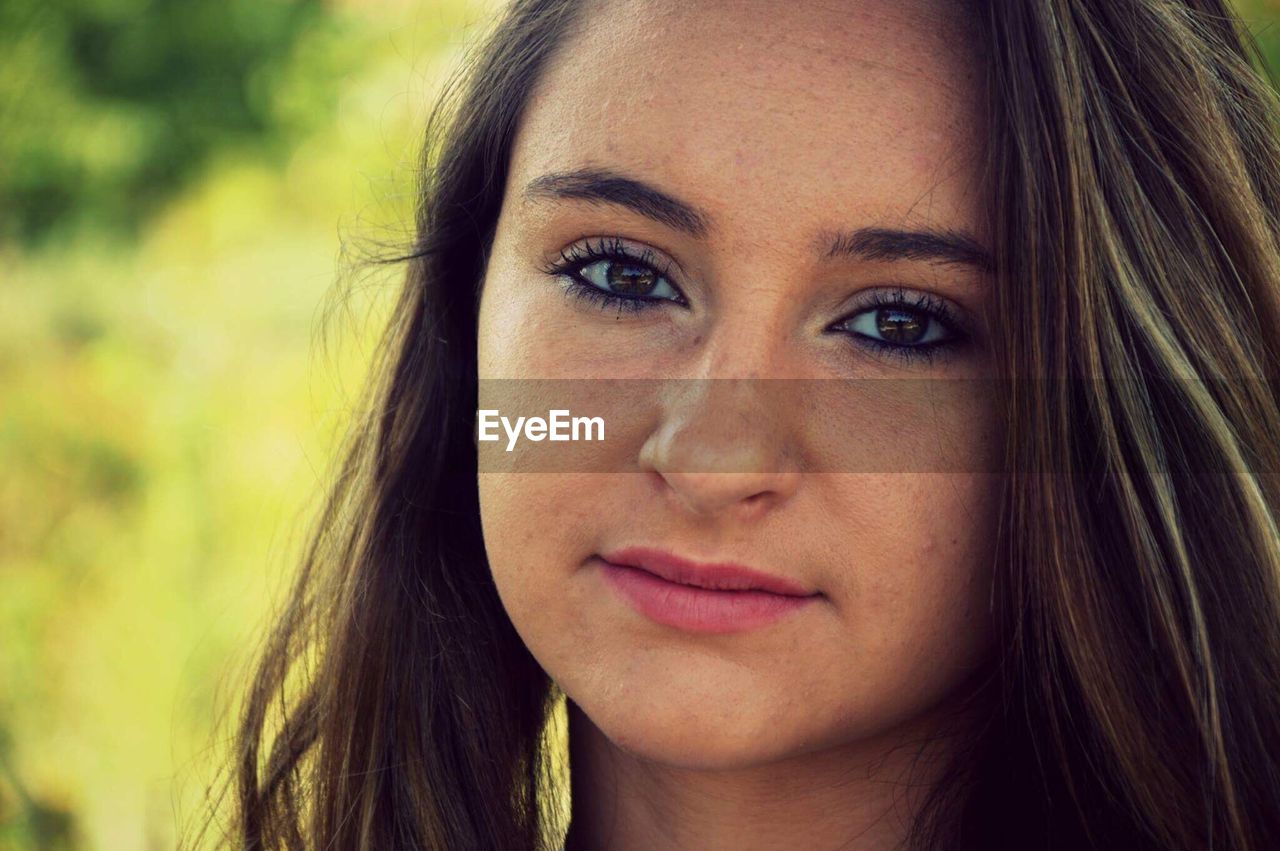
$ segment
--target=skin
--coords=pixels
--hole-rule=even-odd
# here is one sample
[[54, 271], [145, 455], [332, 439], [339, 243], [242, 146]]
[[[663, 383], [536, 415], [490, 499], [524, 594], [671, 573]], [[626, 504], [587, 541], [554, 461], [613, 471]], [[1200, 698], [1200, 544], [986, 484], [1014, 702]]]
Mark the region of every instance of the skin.
[[[998, 422], [990, 406], [956, 403], [922, 409], [918, 390], [868, 397], [850, 379], [961, 379], [988, 376], [987, 275], [972, 265], [924, 259], [825, 258], [815, 248], [827, 234], [863, 227], [941, 228], [984, 238], [977, 168], [980, 105], [974, 60], [963, 51], [962, 23], [942, 4], [878, 0], [853, 4], [778, 3], [753, 0], [615, 0], [596, 4], [544, 74], [519, 129], [479, 313], [480, 378], [681, 378], [647, 384], [622, 401], [611, 382], [564, 382], [573, 399], [530, 390], [533, 408], [601, 406], [615, 434], [606, 451], [580, 445], [574, 466], [536, 475], [496, 471], [482, 459], [479, 481], [485, 540], [493, 576], [511, 620], [537, 660], [569, 696], [574, 796], [570, 848], [895, 848], [953, 741], [944, 725], [991, 648], [990, 582], [997, 487], [982, 465], [996, 444]], [[791, 579], [820, 595], [812, 604], [766, 627], [726, 634], [698, 634], [649, 621], [606, 583], [594, 555], [630, 545], [655, 546], [694, 560], [734, 562]], [[576, 300], [545, 267], [582, 239], [615, 236], [666, 261], [685, 302], [633, 313]], [[890, 284], [943, 299], [966, 324], [968, 341], [931, 362], [895, 360], [830, 327], [859, 310], [859, 298]], [[695, 237], [619, 205], [528, 194], [524, 189], [542, 174], [602, 168], [652, 184], [701, 210], [709, 227]], [[963, 463], [960, 471], [860, 467], [882, 447], [933, 445], [943, 438]], [[743, 381], [733, 393], [696, 378], [806, 378], [805, 383]], [[797, 395], [763, 389], [773, 385], [831, 388]], [[854, 464], [847, 447], [872, 447]]]

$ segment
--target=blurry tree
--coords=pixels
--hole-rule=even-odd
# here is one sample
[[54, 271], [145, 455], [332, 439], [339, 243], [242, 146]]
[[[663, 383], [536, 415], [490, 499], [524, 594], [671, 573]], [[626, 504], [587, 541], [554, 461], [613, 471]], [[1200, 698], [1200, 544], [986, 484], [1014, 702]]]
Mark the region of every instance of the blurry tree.
[[331, 83], [344, 57], [334, 17], [326, 14], [322, 0], [0, 0], [0, 241], [36, 242], [58, 230], [91, 226], [117, 237], [132, 235], [150, 212], [184, 186], [221, 147], [246, 148], [269, 156], [284, 153], [298, 136], [326, 118]]

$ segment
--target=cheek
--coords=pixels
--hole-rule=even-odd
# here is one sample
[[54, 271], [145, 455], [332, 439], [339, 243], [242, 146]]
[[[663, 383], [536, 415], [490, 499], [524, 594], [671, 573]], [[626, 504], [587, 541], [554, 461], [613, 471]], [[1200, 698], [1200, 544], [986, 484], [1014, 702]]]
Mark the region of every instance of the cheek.
[[480, 473], [478, 479], [479, 501], [485, 548], [494, 583], [510, 620], [533, 655], [554, 678], [582, 663], [572, 649], [590, 646], [591, 635], [606, 628], [591, 618], [600, 611], [600, 600], [592, 597], [583, 580], [582, 564], [594, 553], [599, 520], [597, 505], [590, 495], [599, 485], [594, 476], [559, 473]]
[[480, 377], [499, 377], [522, 378], [543, 374], [543, 362], [548, 356], [547, 345], [538, 345], [538, 341], [548, 339], [539, 325], [547, 312], [536, 309], [536, 302], [545, 293], [539, 293], [536, 285], [549, 283], [516, 274], [514, 261], [505, 258], [505, 248], [500, 242], [494, 248], [493, 272], [486, 277], [478, 314], [477, 341], [478, 372]]
[[947, 687], [981, 660], [989, 645], [991, 630], [989, 607], [998, 483], [991, 474], [920, 473], [849, 477], [844, 503], [851, 506], [850, 543], [843, 560], [847, 568], [836, 583], [840, 597], [847, 602], [851, 635], [868, 663], [882, 669], [886, 682], [896, 678], [903, 686], [925, 692]]
[[559, 600], [565, 592], [565, 584], [574, 568], [590, 554], [592, 519], [591, 502], [582, 498], [590, 483], [570, 474], [481, 472], [477, 478], [485, 546], [495, 580], [513, 616], [525, 610], [538, 611], [549, 600]]

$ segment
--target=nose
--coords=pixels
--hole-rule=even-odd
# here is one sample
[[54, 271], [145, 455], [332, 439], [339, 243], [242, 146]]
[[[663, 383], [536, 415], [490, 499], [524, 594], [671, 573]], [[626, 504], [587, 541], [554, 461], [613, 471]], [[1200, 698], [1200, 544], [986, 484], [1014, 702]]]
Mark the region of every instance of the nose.
[[732, 514], [739, 519], [752, 519], [782, 504], [796, 491], [801, 475], [790, 436], [787, 412], [796, 408], [786, 400], [791, 383], [784, 379], [695, 378], [670, 380], [664, 389], [664, 418], [641, 447], [640, 466], [656, 475], [655, 480], [684, 511], [703, 516]]

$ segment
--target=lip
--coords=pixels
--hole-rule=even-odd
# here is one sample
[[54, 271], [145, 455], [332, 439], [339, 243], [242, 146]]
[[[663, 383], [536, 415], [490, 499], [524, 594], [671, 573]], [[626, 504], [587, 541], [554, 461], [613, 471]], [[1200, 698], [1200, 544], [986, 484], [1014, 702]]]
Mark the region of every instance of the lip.
[[697, 563], [657, 549], [634, 547], [597, 556], [604, 576], [615, 589], [642, 614], [659, 623], [693, 632], [726, 633], [766, 626], [804, 607], [822, 596], [793, 581], [729, 563]]

